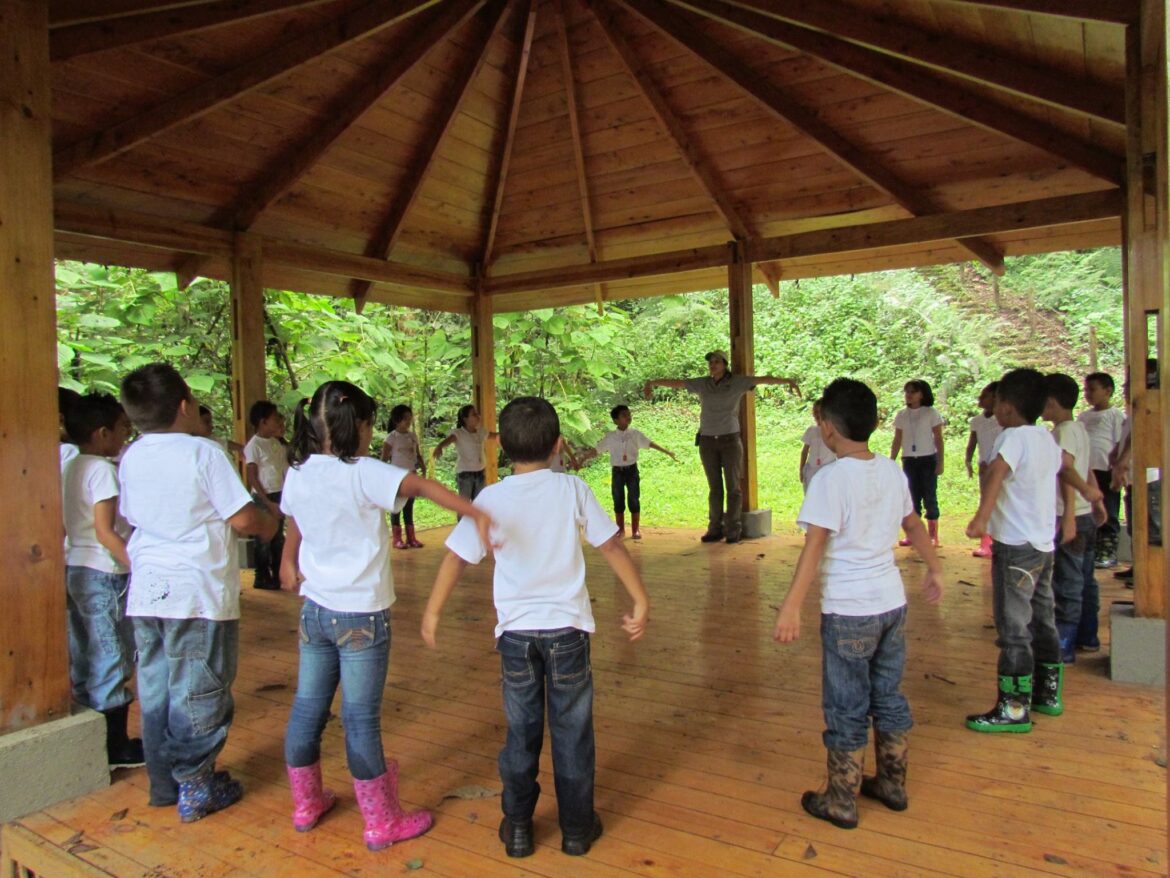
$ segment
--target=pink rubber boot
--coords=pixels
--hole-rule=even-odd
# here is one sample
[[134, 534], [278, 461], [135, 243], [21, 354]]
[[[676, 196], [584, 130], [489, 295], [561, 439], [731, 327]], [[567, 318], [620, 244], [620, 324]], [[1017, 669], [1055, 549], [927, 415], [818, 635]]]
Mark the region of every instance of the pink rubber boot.
[[425, 546], [416, 538], [414, 525], [406, 525], [406, 542], [408, 547], [413, 548], [421, 548]]
[[321, 817], [336, 805], [336, 795], [331, 791], [323, 788], [320, 762], [304, 767], [286, 766], [294, 804], [293, 820], [295, 831], [306, 832], [314, 828]]
[[372, 851], [381, 850], [397, 842], [416, 837], [427, 832], [434, 822], [430, 812], [423, 810], [404, 812], [398, 800], [397, 762], [391, 759], [387, 764], [387, 772], [372, 780], [353, 780], [357, 801], [365, 822], [364, 840], [368, 849]]
[[393, 548], [398, 549], [405, 549], [409, 548], [407, 544], [403, 539], [403, 531], [401, 525], [392, 525], [393, 544]]
[[988, 558], [992, 555], [991, 547], [992, 537], [988, 534], [984, 534], [981, 540], [980, 546], [972, 552], [973, 557]]

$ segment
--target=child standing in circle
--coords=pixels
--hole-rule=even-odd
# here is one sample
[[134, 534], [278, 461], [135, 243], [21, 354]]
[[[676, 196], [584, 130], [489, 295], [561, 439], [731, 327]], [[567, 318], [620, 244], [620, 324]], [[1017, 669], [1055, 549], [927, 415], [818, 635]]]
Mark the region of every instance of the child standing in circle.
[[[425, 465], [417, 435], [411, 430], [413, 415], [411, 408], [403, 403], [392, 407], [387, 424], [388, 433], [381, 451], [381, 460], [410, 472], [416, 470], [425, 474]], [[413, 518], [414, 497], [410, 496], [400, 512], [393, 512], [391, 516], [393, 535], [394, 549], [420, 548], [424, 545], [416, 539]], [[402, 531], [405, 522], [405, 539]]]
[[482, 421], [475, 406], [470, 404], [460, 407], [457, 416], [457, 428], [436, 446], [432, 453], [433, 460], [437, 460], [444, 449], [454, 443], [457, 451], [456, 475], [456, 483], [458, 494], [469, 500], [474, 500], [485, 485], [485, 453], [484, 444], [487, 439], [495, 439], [497, 434], [479, 430]]
[[404, 812], [398, 800], [397, 763], [385, 761], [380, 732], [381, 706], [389, 660], [389, 608], [395, 600], [383, 510], [400, 508], [406, 498], [421, 496], [473, 519], [486, 545], [490, 516], [438, 483], [368, 457], [376, 406], [369, 396], [349, 382], [331, 381], [317, 389], [307, 411], [300, 405], [290, 457], [291, 463], [280, 506], [287, 519], [286, 550], [281, 569], [282, 586], [291, 590], [299, 585], [304, 601], [300, 616], [300, 655], [297, 690], [286, 733], [285, 756], [295, 807], [293, 821], [297, 831], [308, 831], [335, 804], [335, 795], [322, 787], [320, 759], [321, 738], [339, 682], [343, 693], [341, 719], [344, 727], [347, 759], [365, 826], [364, 841], [371, 851], [427, 832], [433, 821], [428, 811]]
[[[989, 465], [994, 458], [993, 452], [995, 441], [1002, 429], [994, 415], [997, 381], [993, 381], [986, 385], [979, 395], [978, 402], [981, 413], [973, 418], [970, 423], [970, 433], [965, 455], [965, 461], [968, 477], [973, 477], [972, 459], [977, 454], [979, 485], [981, 498], [983, 491]], [[991, 538], [989, 534], [984, 534], [979, 547], [971, 552], [974, 557], [991, 558]]]
[[[925, 517], [931, 542], [935, 546], [939, 546], [939, 509], [937, 499], [937, 482], [944, 469], [943, 418], [933, 407], [934, 398], [929, 384], [925, 380], [915, 379], [906, 383], [904, 390], [906, 407], [896, 415], [894, 421], [895, 433], [890, 455], [895, 461], [901, 451], [904, 472], [907, 478], [915, 513]], [[907, 539], [902, 539], [898, 545], [911, 545]]]
[[812, 476], [824, 466], [836, 460], [836, 455], [825, 443], [819, 426], [822, 418], [821, 399], [813, 402], [812, 410], [814, 424], [807, 429], [801, 438], [803, 444], [800, 462], [800, 477], [803, 489], [806, 493]]

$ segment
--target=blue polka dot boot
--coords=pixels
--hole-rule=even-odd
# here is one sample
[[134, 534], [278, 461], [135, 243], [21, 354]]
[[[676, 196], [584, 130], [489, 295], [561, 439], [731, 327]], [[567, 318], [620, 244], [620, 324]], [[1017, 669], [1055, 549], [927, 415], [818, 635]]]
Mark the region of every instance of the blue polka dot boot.
[[210, 814], [224, 809], [236, 803], [242, 798], [243, 790], [239, 782], [231, 778], [227, 772], [217, 772], [213, 773], [209, 771], [194, 778], [180, 782], [178, 809], [180, 818], [183, 823], [195, 822]]

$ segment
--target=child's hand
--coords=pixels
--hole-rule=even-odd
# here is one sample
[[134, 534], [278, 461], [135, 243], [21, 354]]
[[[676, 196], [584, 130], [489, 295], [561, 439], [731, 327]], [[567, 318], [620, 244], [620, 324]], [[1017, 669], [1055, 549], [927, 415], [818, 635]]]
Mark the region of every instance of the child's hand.
[[922, 586], [923, 594], [925, 599], [928, 604], [933, 604], [938, 602], [942, 598], [943, 587], [942, 576], [941, 572], [936, 572], [928, 571], [923, 581]]
[[423, 614], [420, 631], [422, 639], [427, 646], [432, 649], [436, 648], [436, 633], [439, 621], [439, 614], [427, 611]]
[[295, 563], [291, 560], [281, 563], [280, 570], [280, 584], [282, 589], [291, 591], [295, 591], [304, 579]]
[[780, 608], [773, 632], [773, 639], [781, 643], [787, 643], [797, 640], [800, 635], [800, 610], [799, 606], [791, 607], [786, 604]]
[[968, 538], [973, 539], [980, 539], [986, 532], [987, 522], [978, 515], [976, 515], [967, 526], [965, 533]]
[[500, 544], [492, 541], [490, 533], [493, 521], [487, 512], [477, 507], [473, 507], [471, 515], [475, 521], [478, 534], [481, 542], [484, 547], [490, 550], [498, 548]]
[[1098, 486], [1090, 485], [1088, 490], [1085, 494], [1083, 498], [1092, 504], [1104, 500], [1104, 495]]
[[630, 641], [636, 641], [642, 637], [648, 622], [648, 606], [643, 605], [635, 605], [633, 613], [624, 615], [622, 621], [622, 629], [628, 633]]

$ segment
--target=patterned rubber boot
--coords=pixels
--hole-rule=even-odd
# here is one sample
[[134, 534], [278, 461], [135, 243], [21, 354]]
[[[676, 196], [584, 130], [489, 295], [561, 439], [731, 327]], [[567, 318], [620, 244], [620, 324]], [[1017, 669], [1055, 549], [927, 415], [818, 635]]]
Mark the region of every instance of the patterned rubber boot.
[[813, 816], [830, 822], [839, 828], [852, 829], [858, 825], [857, 798], [862, 782], [862, 767], [865, 750], [843, 751], [829, 750], [827, 754], [828, 781], [824, 792], [807, 791], [802, 795], [801, 804], [805, 811]]
[[877, 770], [876, 776], [864, 778], [861, 785], [861, 793], [867, 797], [877, 799], [893, 811], [904, 811], [908, 805], [906, 782], [908, 759], [907, 732], [885, 732], [875, 731], [875, 747]]
[[392, 525], [393, 548], [398, 549], [407, 549], [408, 547], [407, 543], [403, 541], [403, 531], [401, 525]]
[[423, 548], [424, 544], [417, 539], [415, 533], [415, 528], [413, 524], [406, 526], [406, 543], [411, 548]]
[[293, 819], [294, 829], [298, 832], [307, 832], [314, 828], [322, 816], [334, 807], [337, 798], [333, 792], [323, 787], [320, 762], [308, 766], [300, 767], [286, 766], [294, 805]]
[[1056, 626], [1058, 631], [1061, 659], [1064, 664], [1071, 664], [1076, 662], [1076, 644], [1079, 628], [1079, 621], [1075, 622], [1057, 622]]
[[625, 538], [625, 512], [617, 512], [615, 515], [615, 521], [619, 528], [619, 537], [623, 539]]
[[214, 772], [208, 771], [189, 780], [180, 781], [179, 790], [178, 812], [182, 823], [189, 823], [197, 821], [208, 815], [227, 808], [239, 801], [243, 795], [242, 785], [226, 772]]
[[634, 540], [641, 540], [642, 536], [640, 532], [640, 513], [631, 513], [631, 538]]
[[1063, 712], [1063, 664], [1038, 663], [1037, 670], [1035, 676], [1031, 710], [1037, 713], [1053, 716], [1060, 716]]
[[354, 787], [359, 807], [365, 822], [364, 840], [368, 849], [372, 851], [381, 850], [397, 842], [416, 837], [428, 831], [434, 823], [430, 812], [423, 810], [404, 812], [398, 800], [397, 763], [392, 760], [387, 763], [387, 773], [370, 780], [354, 780]]
[[1019, 733], [1031, 732], [1030, 707], [1032, 688], [1032, 676], [999, 676], [998, 681], [998, 697], [995, 705], [989, 712], [967, 716], [966, 726], [974, 731], [996, 733], [1004, 732]]

